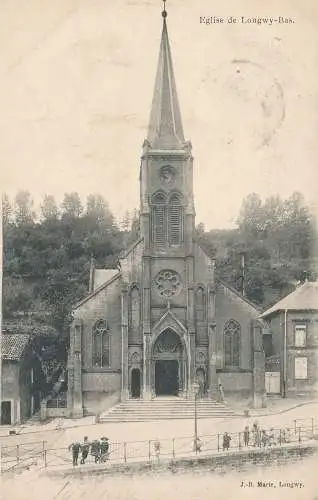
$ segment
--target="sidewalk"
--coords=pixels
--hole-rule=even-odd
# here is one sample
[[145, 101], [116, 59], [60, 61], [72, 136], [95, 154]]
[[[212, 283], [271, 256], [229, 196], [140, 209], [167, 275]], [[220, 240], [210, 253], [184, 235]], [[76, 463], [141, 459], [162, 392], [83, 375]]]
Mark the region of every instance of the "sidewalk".
[[304, 406], [317, 405], [316, 414], [318, 416], [318, 400], [309, 399], [301, 398], [291, 398], [271, 397], [266, 398], [266, 408], [255, 409], [250, 407], [250, 402], [247, 398], [245, 400], [233, 398], [228, 398], [226, 402], [235, 412], [235, 416], [246, 416], [245, 412], [248, 411], [248, 415], [251, 417], [256, 417], [278, 415], [295, 409]]

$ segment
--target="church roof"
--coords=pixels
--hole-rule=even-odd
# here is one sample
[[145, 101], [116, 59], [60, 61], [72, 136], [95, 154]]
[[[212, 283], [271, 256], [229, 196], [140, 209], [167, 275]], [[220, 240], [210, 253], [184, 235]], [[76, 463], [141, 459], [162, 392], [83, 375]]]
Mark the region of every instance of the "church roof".
[[153, 149], [168, 149], [172, 150], [177, 149], [182, 149], [184, 142], [185, 142], [177, 93], [172, 61], [170, 46], [168, 35], [166, 19], [166, 11], [163, 12], [163, 25], [159, 56], [152, 104], [147, 138], [150, 144]]
[[286, 310], [318, 310], [318, 282], [305, 282], [294, 291], [289, 294], [284, 298], [265, 311], [261, 316], [261, 318], [267, 317], [279, 311]]

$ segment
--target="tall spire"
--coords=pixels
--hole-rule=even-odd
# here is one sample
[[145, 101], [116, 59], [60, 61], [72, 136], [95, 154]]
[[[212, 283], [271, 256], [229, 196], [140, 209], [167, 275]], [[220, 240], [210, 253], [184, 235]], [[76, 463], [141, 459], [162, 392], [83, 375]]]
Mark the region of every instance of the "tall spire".
[[165, 0], [164, 1], [164, 8], [162, 12], [163, 21], [163, 25], [160, 49], [154, 91], [147, 138], [153, 149], [181, 149], [185, 141], [183, 131], [174, 75], [166, 21], [167, 13], [165, 6]]

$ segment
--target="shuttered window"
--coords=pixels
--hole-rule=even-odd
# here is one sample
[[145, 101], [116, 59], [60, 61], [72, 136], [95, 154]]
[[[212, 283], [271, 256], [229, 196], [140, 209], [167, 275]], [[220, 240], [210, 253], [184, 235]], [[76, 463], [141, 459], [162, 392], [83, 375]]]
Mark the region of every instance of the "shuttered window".
[[180, 195], [173, 193], [168, 199], [164, 193], [157, 193], [152, 200], [152, 240], [154, 245], [161, 247], [166, 246], [168, 242], [170, 246], [179, 245], [183, 242], [183, 208], [181, 204], [181, 199]]

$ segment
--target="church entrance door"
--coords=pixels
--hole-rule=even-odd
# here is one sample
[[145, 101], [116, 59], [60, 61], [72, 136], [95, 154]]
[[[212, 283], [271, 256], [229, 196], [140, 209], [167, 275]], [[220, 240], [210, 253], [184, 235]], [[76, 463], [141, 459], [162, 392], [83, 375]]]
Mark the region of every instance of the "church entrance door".
[[177, 396], [179, 391], [179, 379], [178, 375], [179, 369], [179, 364], [177, 360], [157, 360], [155, 366], [155, 391], [157, 396], [164, 395], [173, 395]]
[[137, 368], [133, 368], [131, 374], [131, 394], [132, 398], [140, 398], [140, 393], [141, 389], [140, 384], [140, 370]]

